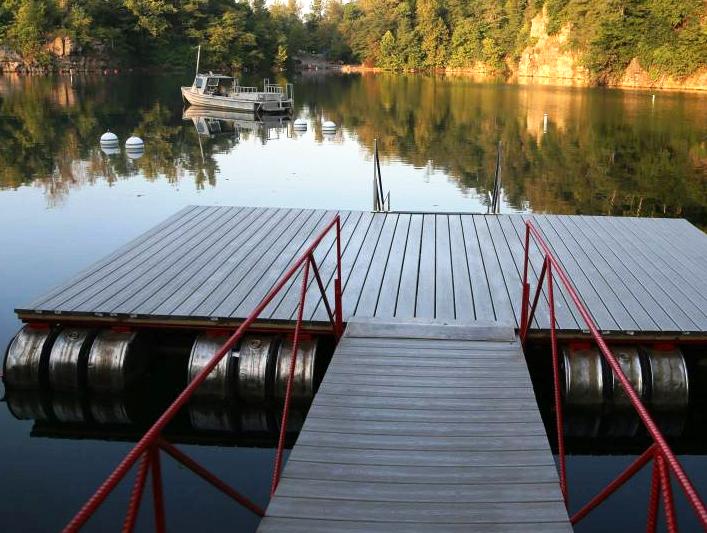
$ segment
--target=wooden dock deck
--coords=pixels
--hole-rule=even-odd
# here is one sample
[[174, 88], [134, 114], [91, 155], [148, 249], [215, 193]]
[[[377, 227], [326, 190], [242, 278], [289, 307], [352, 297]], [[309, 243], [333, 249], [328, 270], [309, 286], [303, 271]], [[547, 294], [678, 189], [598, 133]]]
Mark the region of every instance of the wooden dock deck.
[[[342, 211], [344, 318], [361, 317], [407, 320], [415, 318], [464, 321], [485, 320], [517, 324], [520, 317], [524, 219], [533, 220], [576, 285], [599, 327], [607, 334], [627, 335], [707, 337], [707, 235], [684, 220], [577, 216], [386, 213]], [[234, 324], [246, 316], [321, 228], [337, 213], [323, 210], [189, 206], [41, 298], [16, 310], [25, 321], [61, 315], [61, 320], [115, 320], [138, 323], [198, 325]], [[289, 323], [294, 319], [300, 282], [295, 278], [287, 291], [266, 309], [264, 322]], [[568, 298], [560, 286], [557, 301], [558, 325], [561, 333], [575, 334], [581, 331], [581, 320], [567, 303]], [[333, 284], [335, 253], [332, 233], [314, 254], [330, 291]], [[328, 320], [316, 287], [312, 284], [304, 317], [312, 326]], [[534, 327], [536, 331], [548, 329], [546, 301], [541, 301]], [[538, 255], [534, 249], [535, 268], [530, 272], [533, 283], [538, 273]]]
[[336, 351], [258, 531], [265, 532], [374, 531], [572, 531], [562, 498], [556, 469], [519, 342], [512, 327], [495, 324], [448, 324], [370, 321], [349, 323]]

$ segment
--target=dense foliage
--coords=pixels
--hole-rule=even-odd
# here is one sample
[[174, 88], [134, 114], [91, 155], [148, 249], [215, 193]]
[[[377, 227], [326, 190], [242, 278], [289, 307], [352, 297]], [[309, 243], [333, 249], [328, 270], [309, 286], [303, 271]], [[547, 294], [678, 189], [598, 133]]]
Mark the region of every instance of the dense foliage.
[[707, 14], [703, 0], [403, 0], [314, 0], [305, 14], [297, 0], [278, 0], [268, 8], [263, 0], [0, 0], [0, 40], [34, 61], [47, 61], [46, 43], [57, 36], [67, 36], [86, 51], [101, 51], [113, 58], [179, 67], [192, 61], [195, 44], [203, 44], [207, 63], [226, 68], [285, 66], [301, 51], [320, 53], [333, 60], [361, 62], [394, 70], [472, 67], [479, 62], [499, 72], [507, 71], [533, 39], [530, 34], [531, 20], [545, 8], [550, 35], [569, 27], [570, 45], [596, 77], [610, 77], [622, 72], [634, 56], [650, 73], [685, 76], [707, 65]]

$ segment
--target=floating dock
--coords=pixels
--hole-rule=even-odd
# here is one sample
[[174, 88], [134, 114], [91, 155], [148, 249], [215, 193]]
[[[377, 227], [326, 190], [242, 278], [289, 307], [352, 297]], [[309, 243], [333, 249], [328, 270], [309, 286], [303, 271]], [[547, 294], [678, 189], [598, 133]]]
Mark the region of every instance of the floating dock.
[[[261, 531], [326, 531], [523, 530], [566, 531], [571, 529], [558, 476], [518, 335], [522, 318], [526, 220], [545, 244], [529, 247], [528, 283], [535, 291], [543, 262], [563, 279], [553, 288], [556, 331], [564, 343], [562, 364], [553, 343], [555, 410], [561, 420], [561, 399], [618, 411], [645, 402], [653, 409], [688, 406], [688, 365], [679, 346], [701, 347], [707, 344], [707, 235], [684, 220], [581, 216], [333, 211], [301, 209], [189, 206], [34, 302], [15, 310], [28, 323], [15, 351], [36, 375], [47, 373], [41, 363], [56, 333], [71, 335], [66, 327], [87, 328], [129, 337], [149, 328], [179, 328], [208, 335], [229, 335], [239, 323], [288, 343], [297, 318], [303, 270], [296, 265], [312, 266], [302, 317], [306, 334], [326, 341], [341, 333], [340, 309], [346, 326], [260, 527]], [[550, 293], [543, 283], [527, 340], [547, 341], [550, 334]], [[338, 260], [335, 215], [340, 216], [342, 307], [330, 318], [315, 279], [321, 279], [326, 294], [333, 294]], [[639, 459], [656, 461], [654, 476], [667, 460], [676, 479], [688, 479], [655, 428], [654, 444]], [[257, 375], [264, 391], [274, 383], [268, 340], [256, 339], [253, 350], [267, 351]], [[620, 348], [621, 362], [583, 346], [602, 337]], [[277, 358], [281, 385], [288, 366], [287, 354]], [[707, 512], [694, 494], [690, 501], [707, 525]], [[86, 367], [81, 350], [74, 350], [80, 360], [71, 371]], [[559, 446], [560, 472], [564, 475], [564, 449]], [[222, 351], [223, 376], [232, 375]], [[304, 263], [311, 251], [316, 266]], [[226, 341], [215, 342], [210, 357]], [[629, 404], [625, 389], [636, 396]], [[281, 289], [263, 301], [275, 286]]]
[[512, 327], [491, 323], [456, 325], [428, 322], [351, 321], [340, 341], [258, 532], [391, 531], [571, 531], [554, 462], [518, 337]]
[[[520, 318], [525, 219], [532, 219], [571, 278], [604, 335], [622, 337], [707, 339], [707, 236], [683, 219], [650, 219], [589, 216], [386, 213], [342, 211], [343, 320], [358, 317], [404, 320], [493, 321], [518, 325]], [[233, 326], [246, 317], [314, 237], [337, 213], [323, 210], [189, 206], [41, 298], [16, 310], [22, 321], [49, 320], [175, 326]], [[265, 310], [260, 325], [291, 328], [299, 298], [299, 278], [293, 279], [286, 291]], [[582, 335], [583, 323], [561, 286], [556, 301], [559, 334], [569, 336]], [[325, 284], [331, 290], [336, 262], [334, 236], [330, 234], [314, 253]], [[311, 280], [304, 318], [310, 328], [327, 327], [328, 319], [316, 284]], [[549, 327], [546, 297], [541, 300], [531, 334], [544, 333]], [[532, 248], [531, 261], [540, 265], [538, 248]], [[538, 269], [530, 269], [531, 285], [537, 281]]]

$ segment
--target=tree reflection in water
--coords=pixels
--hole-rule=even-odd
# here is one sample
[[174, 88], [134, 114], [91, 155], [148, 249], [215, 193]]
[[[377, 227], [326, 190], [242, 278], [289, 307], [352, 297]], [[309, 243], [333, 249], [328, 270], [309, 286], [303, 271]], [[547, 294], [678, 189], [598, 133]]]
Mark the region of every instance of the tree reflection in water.
[[[707, 104], [700, 94], [659, 93], [654, 103], [648, 92], [573, 88], [532, 87], [490, 83], [479, 84], [462, 77], [382, 74], [339, 76], [303, 76], [295, 79], [297, 113], [308, 115], [316, 143], [326, 141], [319, 127], [324, 116], [340, 125], [345, 135], [337, 135], [340, 142], [357, 142], [370, 155], [376, 137], [383, 164], [403, 164], [445, 172], [463, 190], [485, 195], [492, 188], [497, 142], [502, 141], [504, 148], [503, 184], [506, 203], [514, 208], [553, 213], [685, 217], [702, 227], [707, 226]], [[132, 76], [65, 79], [0, 77], [0, 189], [33, 184], [44, 188], [50, 205], [61, 201], [72, 189], [104, 180], [109, 183], [140, 176], [147, 180], [194, 180], [198, 187], [216, 187], [220, 170], [215, 155], [233, 152], [237, 144], [257, 135], [264, 144], [268, 129], [242, 128], [238, 134], [198, 135], [192, 121], [182, 118], [183, 106], [176, 88], [188, 78]], [[103, 154], [97, 142], [108, 123], [122, 141], [134, 133], [147, 141], [144, 156], [136, 160]], [[302, 154], [303, 158], [312, 160], [316, 154]]]

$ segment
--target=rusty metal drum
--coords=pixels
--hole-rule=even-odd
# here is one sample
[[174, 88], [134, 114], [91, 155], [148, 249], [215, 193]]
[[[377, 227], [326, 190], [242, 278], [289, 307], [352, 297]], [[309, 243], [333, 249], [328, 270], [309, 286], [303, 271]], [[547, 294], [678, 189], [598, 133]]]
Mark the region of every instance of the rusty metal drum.
[[[238, 365], [238, 353], [233, 351], [225, 355], [213, 370], [196, 390], [194, 396], [200, 398], [209, 398], [223, 400], [233, 395], [235, 371]], [[187, 377], [188, 382], [192, 381], [203, 369], [228, 339], [229, 335], [222, 335], [202, 334], [195, 339], [189, 358]]]
[[226, 403], [208, 402], [190, 402], [188, 406], [188, 410], [191, 426], [194, 430], [201, 431], [228, 433], [232, 433], [236, 430], [233, 419], [230, 407]]
[[4, 381], [6, 386], [10, 388], [21, 388], [26, 389], [39, 387], [45, 383], [47, 362], [52, 344], [56, 335], [56, 331], [46, 328], [36, 328], [26, 324], [16, 335], [10, 343], [5, 356], [4, 367]]
[[107, 396], [109, 397], [94, 396], [89, 399], [89, 411], [92, 419], [97, 423], [101, 425], [126, 425], [132, 423], [127, 406], [126, 399], [122, 396]]
[[585, 408], [601, 408], [604, 400], [604, 386], [603, 367], [600, 353], [592, 347], [577, 347], [570, 345], [563, 347], [564, 391], [565, 403], [569, 406]]
[[36, 389], [7, 389], [5, 399], [10, 413], [16, 418], [20, 420], [33, 420], [44, 421], [49, 419], [49, 410], [44, 399], [44, 396], [40, 390]]
[[[300, 340], [295, 363], [292, 388], [292, 401], [298, 402], [309, 401], [314, 397], [315, 378], [315, 367], [318, 350], [317, 338]], [[292, 339], [287, 339], [282, 342], [278, 354], [274, 385], [274, 397], [279, 400], [284, 399], [286, 391], [292, 357]]]
[[270, 395], [272, 384], [273, 368], [276, 350], [280, 343], [278, 336], [248, 335], [243, 338], [239, 349], [238, 370], [238, 392], [241, 399], [246, 401], [257, 402], [265, 401]]
[[649, 368], [650, 382], [650, 403], [656, 410], [681, 410], [687, 407], [689, 400], [689, 387], [687, 367], [683, 354], [678, 347], [668, 347], [644, 346], [643, 348]]
[[68, 328], [59, 332], [50, 352], [48, 364], [48, 377], [50, 386], [54, 391], [75, 392], [81, 389], [85, 384], [87, 359], [95, 334], [94, 330], [86, 329]]
[[135, 346], [136, 333], [108, 330], [102, 330], [96, 336], [89, 352], [87, 367], [87, 384], [89, 389], [94, 392], [105, 393], [111, 393], [120, 392], [124, 390], [137, 379], [144, 364]]
[[84, 403], [81, 396], [72, 394], [53, 394], [51, 401], [52, 411], [57, 421], [65, 423], [82, 423], [86, 421], [86, 415], [84, 409]]
[[[624, 374], [625, 374], [639, 398], [643, 399], [645, 392], [645, 383], [641, 361], [640, 353], [637, 347], [633, 346], [612, 346], [611, 350], [618, 362]], [[618, 409], [629, 410], [633, 409], [628, 396], [614, 372], [610, 371], [611, 379], [611, 385], [612, 405]]]

